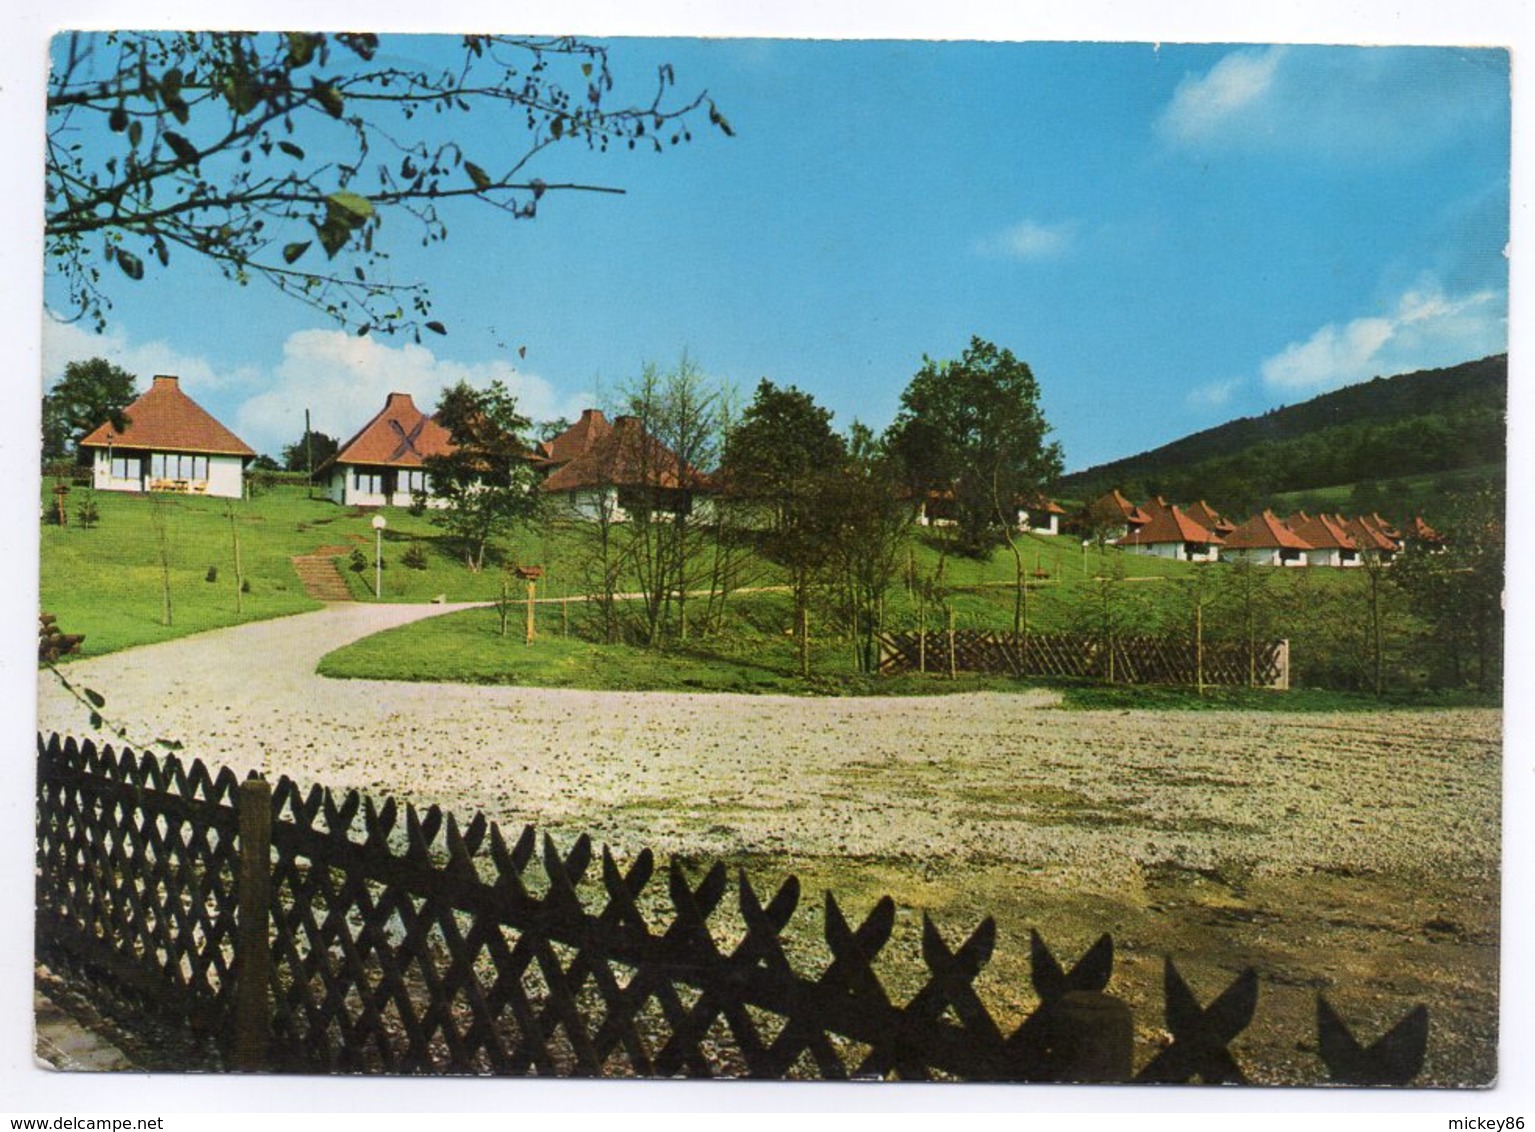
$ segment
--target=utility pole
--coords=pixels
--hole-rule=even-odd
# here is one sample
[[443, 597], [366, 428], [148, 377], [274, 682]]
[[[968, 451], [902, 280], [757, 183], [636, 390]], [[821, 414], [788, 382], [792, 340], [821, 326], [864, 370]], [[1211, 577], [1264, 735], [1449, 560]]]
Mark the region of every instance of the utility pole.
[[312, 435], [310, 415], [310, 409], [306, 406], [305, 413], [305, 425], [304, 438], [306, 454], [306, 463], [308, 480], [306, 494], [306, 498], [313, 499], [313, 478], [314, 470], [312, 454]]

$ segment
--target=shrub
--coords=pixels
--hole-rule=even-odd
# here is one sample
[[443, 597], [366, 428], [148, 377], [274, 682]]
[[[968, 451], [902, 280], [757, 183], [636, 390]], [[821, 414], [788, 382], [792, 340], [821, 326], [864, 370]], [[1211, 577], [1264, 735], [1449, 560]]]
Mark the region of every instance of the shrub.
[[402, 564], [409, 568], [419, 570], [426, 570], [428, 563], [426, 551], [419, 543], [413, 543], [404, 553], [401, 559]]
[[77, 518], [80, 526], [86, 528], [93, 528], [99, 521], [99, 511], [92, 496], [88, 496], [81, 501], [77, 511]]
[[215, 583], [218, 578], [218, 569], [216, 565], [210, 565], [205, 575], [205, 581], [208, 583]]
[[243, 579], [240, 587], [241, 593], [251, 593], [251, 586], [249, 578]]
[[360, 548], [354, 548], [349, 557], [349, 564], [351, 569], [359, 574], [365, 571], [369, 565], [367, 557]]

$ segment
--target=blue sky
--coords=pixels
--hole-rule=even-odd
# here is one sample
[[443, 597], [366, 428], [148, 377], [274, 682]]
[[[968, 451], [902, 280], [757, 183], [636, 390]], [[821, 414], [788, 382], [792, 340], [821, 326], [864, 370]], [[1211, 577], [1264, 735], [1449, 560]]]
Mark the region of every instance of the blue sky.
[[[659, 155], [555, 150], [532, 173], [621, 186], [626, 195], [548, 195], [533, 222], [468, 208], [450, 217], [448, 242], [424, 250], [403, 239], [390, 268], [396, 279], [427, 279], [449, 334], [418, 347], [353, 337], [261, 284], [238, 289], [182, 256], [170, 272], [116, 285], [107, 334], [45, 322], [44, 381], [74, 358], [105, 354], [137, 373], [180, 372], [188, 390], [259, 450], [273, 452], [300, 434], [306, 405], [320, 430], [349, 434], [397, 388], [429, 406], [447, 381], [507, 379], [536, 419], [610, 401], [647, 361], [668, 366], [684, 352], [746, 396], [761, 376], [809, 390], [844, 427], [855, 417], [882, 429], [923, 357], [956, 357], [973, 334], [991, 339], [1031, 363], [1070, 470], [1130, 454], [1195, 430], [1371, 377], [1467, 360], [1507, 349], [1510, 76], [1504, 51], [1433, 48], [618, 39], [610, 41], [620, 100], [648, 98], [658, 62], [673, 63], [681, 92], [708, 89], [737, 131], [730, 139], [699, 121], [692, 143]], [[459, 131], [467, 154], [509, 152], [521, 133], [471, 115]], [[452, 41], [390, 36], [385, 46], [403, 58], [431, 60]], [[48, 280], [44, 302], [62, 310], [63, 291]]]

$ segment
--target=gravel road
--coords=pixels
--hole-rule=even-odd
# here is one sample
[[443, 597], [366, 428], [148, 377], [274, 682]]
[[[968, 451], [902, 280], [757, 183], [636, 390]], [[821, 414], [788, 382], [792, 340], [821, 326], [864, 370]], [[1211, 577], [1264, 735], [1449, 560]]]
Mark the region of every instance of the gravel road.
[[[107, 696], [105, 714], [137, 740], [172, 736], [205, 762], [445, 806], [465, 816], [480, 808], [504, 824], [589, 832], [624, 853], [647, 846], [707, 855], [750, 852], [1009, 862], [1039, 867], [1098, 891], [1122, 885], [1148, 865], [1170, 862], [1190, 869], [1235, 862], [1258, 873], [1357, 869], [1487, 878], [1497, 871], [1501, 713], [1490, 709], [1341, 715], [1057, 710], [1052, 693], [830, 699], [714, 694], [619, 693], [321, 679], [313, 671], [323, 654], [373, 632], [458, 607], [357, 604], [216, 631], [71, 664], [68, 674]], [[40, 729], [85, 736], [89, 714], [44, 673], [39, 700]]]

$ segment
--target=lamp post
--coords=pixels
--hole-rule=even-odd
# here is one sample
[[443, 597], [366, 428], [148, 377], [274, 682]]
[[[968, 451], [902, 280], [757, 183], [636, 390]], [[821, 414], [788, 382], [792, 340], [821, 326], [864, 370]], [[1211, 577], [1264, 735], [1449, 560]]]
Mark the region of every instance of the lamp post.
[[382, 514], [375, 514], [371, 521], [372, 526], [376, 533], [375, 591], [375, 599], [381, 599], [382, 545], [382, 534], [388, 523]]

